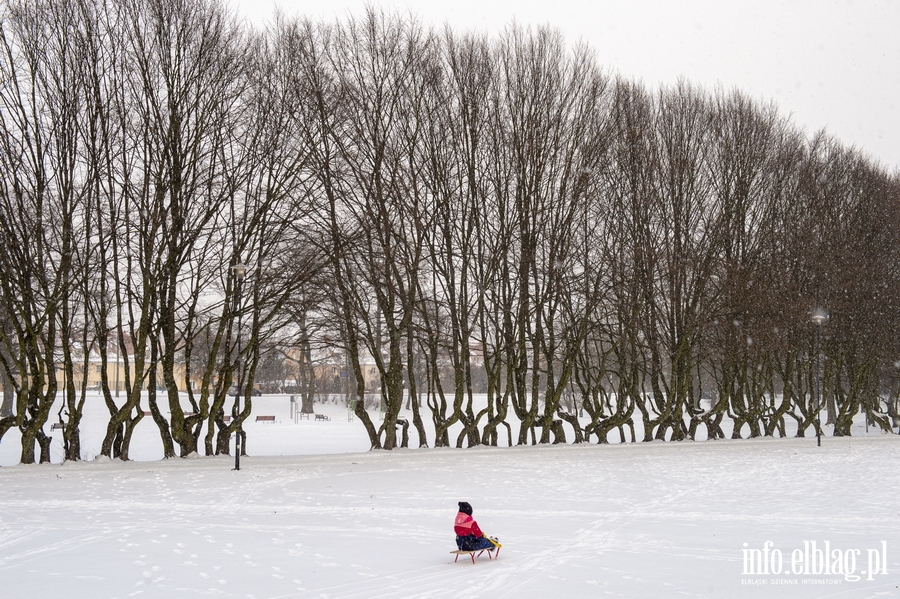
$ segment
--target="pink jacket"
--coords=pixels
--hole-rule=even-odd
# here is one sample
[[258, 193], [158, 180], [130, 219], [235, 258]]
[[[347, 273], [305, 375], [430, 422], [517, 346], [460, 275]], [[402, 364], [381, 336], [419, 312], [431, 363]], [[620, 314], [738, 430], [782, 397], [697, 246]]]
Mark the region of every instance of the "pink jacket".
[[462, 536], [474, 535], [477, 537], [482, 537], [483, 533], [475, 520], [471, 516], [459, 511], [455, 520], [454, 530], [457, 535]]

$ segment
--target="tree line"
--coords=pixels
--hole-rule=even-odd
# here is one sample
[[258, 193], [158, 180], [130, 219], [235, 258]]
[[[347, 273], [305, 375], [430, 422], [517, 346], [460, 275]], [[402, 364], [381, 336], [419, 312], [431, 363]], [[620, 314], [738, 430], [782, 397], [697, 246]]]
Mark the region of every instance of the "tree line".
[[[128, 460], [131, 434], [145, 416], [158, 428], [166, 457], [229, 453], [229, 440], [252, 411], [251, 389], [261, 361], [290, 353], [310, 394], [316, 356], [333, 350], [346, 358], [351, 396], [364, 397], [368, 362], [377, 369], [384, 420], [373, 422], [361, 401], [352, 404], [375, 449], [404, 445], [395, 425], [406, 400], [421, 445], [454, 446], [566, 442], [606, 442], [611, 434], [634, 440], [636, 420], [645, 439], [725, 438], [724, 420], [734, 421], [732, 436], [785, 435], [790, 420], [801, 437], [825, 424], [845, 436], [856, 413], [887, 432], [897, 423], [900, 305], [900, 174], [823, 133], [808, 135], [770, 105], [735, 90], [704, 90], [685, 81], [654, 89], [607, 71], [589, 46], [571, 46], [553, 29], [512, 26], [497, 37], [430, 28], [412, 18], [371, 9], [363, 16], [327, 23], [277, 14], [263, 30], [244, 24], [218, 0], [3, 0], [0, 12], [0, 369], [11, 398], [0, 415], [0, 438], [14, 426], [21, 432], [23, 464], [51, 459], [47, 422], [60, 421], [66, 460], [78, 460], [88, 369], [99, 363], [100, 390], [110, 415], [101, 454]], [[126, 362], [122, 397], [107, 378], [109, 360]], [[484, 381], [487, 404], [475, 402], [473, 380]], [[234, 266], [248, 266], [238, 302]], [[238, 377], [243, 383], [239, 404], [227, 396]], [[827, 321], [815, 325], [810, 315], [827, 309]], [[431, 418], [436, 435], [428, 440], [424, 419]], [[238, 321], [245, 343], [236, 348]]]

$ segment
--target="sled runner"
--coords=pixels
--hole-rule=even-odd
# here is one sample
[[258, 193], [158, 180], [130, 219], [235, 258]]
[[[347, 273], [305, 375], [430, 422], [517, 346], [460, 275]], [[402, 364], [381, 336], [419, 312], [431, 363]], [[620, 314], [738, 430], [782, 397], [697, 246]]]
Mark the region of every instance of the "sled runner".
[[459, 550], [451, 551], [452, 554], [456, 554], [455, 562], [457, 561], [460, 555], [470, 555], [473, 565], [475, 562], [475, 557], [479, 556], [484, 552], [488, 551], [489, 560], [494, 558], [489, 551], [485, 549], [470, 551]]

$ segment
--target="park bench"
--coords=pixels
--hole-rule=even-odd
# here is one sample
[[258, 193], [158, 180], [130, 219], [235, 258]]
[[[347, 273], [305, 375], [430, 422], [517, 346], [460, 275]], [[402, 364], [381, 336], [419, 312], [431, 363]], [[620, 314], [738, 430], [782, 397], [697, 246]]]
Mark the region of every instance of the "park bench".
[[329, 421], [330, 417], [326, 415], [322, 414], [315, 414], [315, 420], [318, 421]]
[[64, 429], [65, 425], [61, 423], [57, 422], [53, 423], [52, 422], [50, 429], [51, 431], [59, 429], [62, 430]]
[[275, 416], [273, 415], [266, 415], [264, 416], [257, 416], [256, 418], [256, 422], [270, 422], [274, 423], [275, 421]]

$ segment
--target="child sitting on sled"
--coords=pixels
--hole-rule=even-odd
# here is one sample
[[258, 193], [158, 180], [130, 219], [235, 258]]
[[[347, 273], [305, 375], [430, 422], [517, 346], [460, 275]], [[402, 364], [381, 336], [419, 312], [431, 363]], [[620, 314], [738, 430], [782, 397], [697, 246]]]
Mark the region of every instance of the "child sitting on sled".
[[466, 551], [474, 551], [487, 549], [488, 551], [492, 551], [500, 546], [495, 539], [486, 537], [481, 530], [476, 522], [472, 517], [472, 508], [470, 504], [466, 502], [459, 502], [459, 512], [456, 517], [455, 521], [454, 530], [456, 534], [456, 542], [459, 550]]

